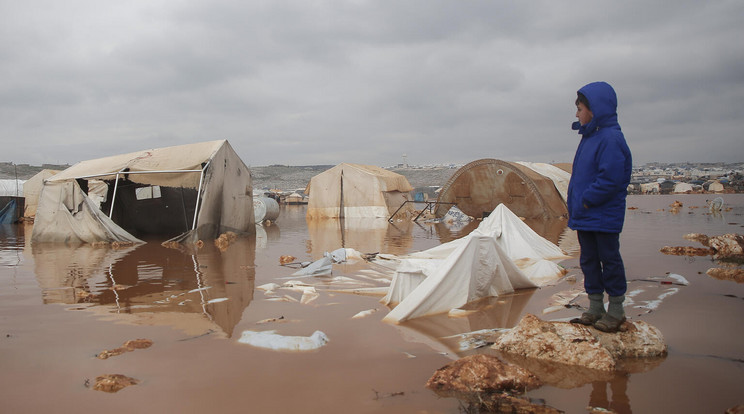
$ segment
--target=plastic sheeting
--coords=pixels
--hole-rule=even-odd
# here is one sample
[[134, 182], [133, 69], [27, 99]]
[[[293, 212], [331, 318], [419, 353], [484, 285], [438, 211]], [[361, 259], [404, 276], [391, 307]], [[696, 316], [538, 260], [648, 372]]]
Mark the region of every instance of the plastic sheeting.
[[428, 250], [400, 257], [382, 255], [382, 259], [391, 259], [399, 261], [388, 294], [381, 302], [390, 305], [397, 305], [383, 320], [398, 322], [422, 316], [449, 311], [481, 298], [511, 293], [517, 289], [536, 287], [554, 280], [564, 273], [562, 268], [552, 261], [568, 258], [562, 250], [533, 231], [501, 203], [472, 233], [464, 237]]
[[142, 241], [120, 227], [105, 215], [98, 207], [82, 190], [75, 180], [66, 182], [47, 184], [42, 192], [37, 209], [32, 235], [32, 240], [47, 242], [90, 243], [101, 241], [142, 243]]

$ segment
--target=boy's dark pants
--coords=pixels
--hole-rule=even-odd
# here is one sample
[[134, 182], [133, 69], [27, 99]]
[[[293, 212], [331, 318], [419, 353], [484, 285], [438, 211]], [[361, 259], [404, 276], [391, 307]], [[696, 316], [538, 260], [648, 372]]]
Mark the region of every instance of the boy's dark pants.
[[607, 292], [609, 296], [623, 296], [627, 290], [627, 285], [624, 266], [619, 250], [619, 233], [609, 233], [589, 231], [577, 231], [578, 239], [581, 247], [580, 260], [580, 265], [584, 275], [584, 286], [587, 294], [600, 294]]

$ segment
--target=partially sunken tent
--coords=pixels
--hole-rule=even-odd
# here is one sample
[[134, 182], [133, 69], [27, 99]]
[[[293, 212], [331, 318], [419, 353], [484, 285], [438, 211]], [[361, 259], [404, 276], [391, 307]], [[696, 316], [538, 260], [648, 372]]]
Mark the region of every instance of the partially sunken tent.
[[401, 175], [376, 166], [342, 163], [313, 177], [310, 181], [305, 192], [310, 196], [306, 218], [324, 218], [381, 217], [388, 218], [396, 212], [401, 215], [410, 214], [413, 210], [412, 203], [404, 203], [412, 200], [410, 193], [413, 189], [406, 178]]
[[482, 217], [492, 211], [498, 205], [502, 203], [518, 216], [526, 218], [554, 218], [568, 215], [564, 193], [571, 175], [564, 168], [542, 163], [516, 163], [493, 159], [480, 159], [467, 164], [454, 173], [443, 187], [437, 199], [438, 203], [434, 215], [442, 218], [453, 203], [468, 216]]
[[400, 257], [381, 255], [377, 263], [386, 266], [382, 261], [391, 261], [397, 264], [388, 294], [381, 301], [387, 305], [396, 306], [383, 320], [396, 323], [423, 316], [450, 311], [471, 302], [488, 297], [511, 293], [518, 289], [537, 287], [555, 280], [563, 274], [563, 269], [554, 262], [568, 258], [562, 250], [533, 231], [501, 203], [475, 230], [466, 236], [427, 250]]
[[[186, 243], [216, 238], [219, 234], [229, 231], [239, 233], [255, 231], [252, 198], [252, 182], [249, 170], [226, 140], [219, 140], [143, 151], [80, 162], [46, 180], [41, 192], [32, 235], [32, 242], [140, 242], [140, 237], [150, 236], [171, 237]], [[100, 205], [89, 196], [89, 184], [95, 180], [106, 183], [108, 188], [105, 199]]]

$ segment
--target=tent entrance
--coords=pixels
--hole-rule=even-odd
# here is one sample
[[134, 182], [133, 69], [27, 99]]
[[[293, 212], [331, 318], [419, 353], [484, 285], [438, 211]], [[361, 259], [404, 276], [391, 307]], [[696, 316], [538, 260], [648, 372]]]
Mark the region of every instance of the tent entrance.
[[155, 235], [169, 237], [173, 237], [191, 230], [196, 210], [197, 190], [192, 188], [172, 187], [139, 184], [125, 179], [120, 179], [118, 183], [107, 181], [108, 190], [105, 202], [101, 204], [101, 211], [109, 212], [113, 221], [122, 228], [136, 237], [140, 238], [147, 235]]

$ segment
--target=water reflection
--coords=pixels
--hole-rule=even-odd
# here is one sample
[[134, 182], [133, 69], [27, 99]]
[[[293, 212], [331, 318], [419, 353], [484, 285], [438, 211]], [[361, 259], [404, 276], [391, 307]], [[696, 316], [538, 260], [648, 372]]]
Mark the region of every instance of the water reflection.
[[34, 260], [36, 277], [41, 288], [44, 303], [86, 304], [106, 308], [105, 312], [133, 316], [135, 323], [172, 326], [196, 334], [219, 330], [230, 337], [242, 314], [253, 298], [255, 274], [255, 237], [237, 238], [223, 253], [209, 242], [194, 254], [166, 248], [156, 242], [120, 249], [87, 245], [69, 246], [61, 244], [34, 244], [31, 249]]
[[410, 251], [413, 241], [411, 234], [414, 225], [412, 221], [399, 221], [391, 224], [384, 218], [347, 218], [343, 219], [308, 219], [307, 224], [310, 240], [310, 251], [314, 260], [321, 258], [324, 252], [329, 252], [339, 248], [351, 248], [363, 253], [378, 253], [382, 252], [394, 254], [404, 254]]
[[535, 291], [533, 288], [498, 297], [491, 297], [463, 306], [468, 316], [458, 317], [451, 317], [447, 314], [440, 314], [413, 319], [394, 325], [408, 341], [422, 343], [427, 345], [434, 350], [444, 354], [452, 359], [456, 359], [471, 354], [476, 353], [475, 349], [486, 345], [498, 336], [498, 333], [486, 334], [464, 337], [460, 334], [478, 331], [504, 329], [512, 328], [518, 324], [524, 309]]

